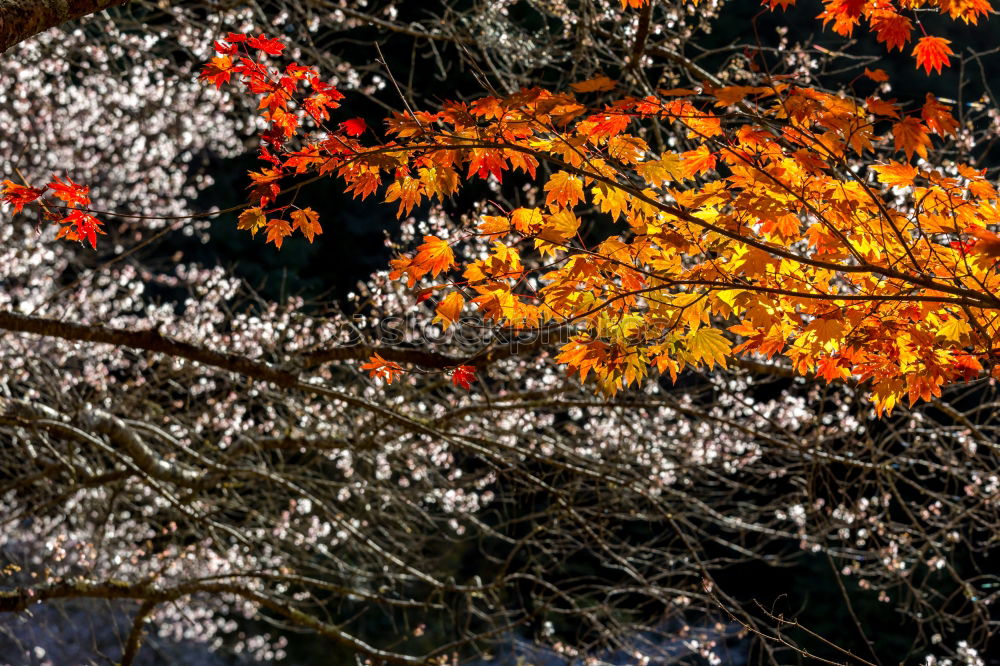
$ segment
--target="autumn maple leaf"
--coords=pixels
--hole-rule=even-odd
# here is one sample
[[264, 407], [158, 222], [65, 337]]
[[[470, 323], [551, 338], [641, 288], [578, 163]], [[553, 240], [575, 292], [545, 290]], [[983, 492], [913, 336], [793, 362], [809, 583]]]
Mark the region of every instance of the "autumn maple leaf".
[[12, 205], [15, 213], [21, 212], [24, 205], [36, 200], [44, 193], [43, 189], [17, 184], [9, 180], [4, 180], [0, 189], [0, 197], [3, 201]]
[[214, 41], [214, 50], [221, 55], [235, 55], [238, 51], [238, 47], [236, 43], [225, 43], [225, 41]]
[[434, 236], [424, 236], [425, 242], [418, 247], [414, 263], [430, 272], [433, 277], [450, 268], [455, 262], [455, 256], [447, 241]]
[[306, 208], [300, 210], [292, 211], [291, 216], [293, 230], [298, 230], [305, 236], [309, 243], [312, 243], [315, 236], [323, 233], [319, 220], [319, 216], [317, 212], [310, 208]]
[[408, 275], [410, 287], [419, 279], [428, 273], [435, 277], [455, 264], [454, 252], [446, 240], [426, 234], [424, 241], [417, 249], [417, 253], [413, 258], [403, 257], [391, 261], [390, 279], [396, 279], [403, 275]]
[[948, 56], [955, 54], [949, 47], [950, 41], [943, 38], [931, 36], [924, 36], [917, 42], [912, 54], [917, 58], [917, 67], [923, 67], [928, 76], [932, 69], [940, 74], [942, 67], [949, 66]]
[[453, 384], [466, 390], [470, 390], [471, 384], [475, 379], [476, 368], [474, 366], [464, 365], [460, 365], [454, 369], [451, 379]]
[[879, 68], [872, 70], [866, 67], [864, 70], [863, 75], [875, 82], [885, 82], [889, 80], [888, 74], [883, 69]]
[[817, 18], [823, 19], [824, 26], [833, 21], [833, 31], [842, 36], [850, 36], [858, 23], [867, 0], [824, 0], [824, 11], [819, 14]]
[[231, 58], [227, 55], [221, 55], [212, 58], [210, 62], [205, 64], [199, 78], [210, 83], [219, 88], [225, 83], [229, 82], [234, 69]]
[[436, 308], [435, 322], [441, 322], [443, 330], [447, 330], [453, 323], [457, 321], [465, 304], [465, 298], [458, 292], [451, 292], [440, 302]]
[[976, 241], [972, 240], [965, 241], [951, 241], [948, 245], [955, 250], [962, 256], [966, 256], [976, 245]]
[[889, 12], [873, 21], [871, 25], [872, 29], [876, 34], [877, 41], [885, 43], [890, 52], [895, 49], [902, 50], [904, 45], [909, 41], [912, 30], [911, 20], [894, 12]]
[[388, 384], [392, 384], [397, 378], [403, 374], [403, 369], [398, 363], [386, 360], [376, 353], [372, 355], [367, 363], [361, 365], [361, 370], [368, 371], [371, 378], [383, 380]]
[[967, 234], [977, 239], [977, 242], [971, 248], [972, 252], [992, 258], [1000, 257], [1000, 235], [981, 227], [973, 227], [967, 230]]
[[550, 206], [570, 208], [576, 205], [584, 196], [581, 179], [564, 171], [559, 171], [554, 174], [544, 186], [546, 193], [546, 201]]
[[273, 219], [268, 221], [266, 225], [267, 237], [267, 242], [273, 243], [279, 250], [282, 245], [284, 237], [291, 235], [292, 229], [289, 223], [282, 219]]
[[849, 370], [841, 366], [839, 358], [829, 357], [824, 357], [817, 362], [816, 375], [823, 378], [829, 383], [839, 380], [844, 380], [850, 376]]
[[909, 160], [915, 151], [922, 158], [927, 158], [927, 150], [932, 144], [926, 128], [917, 118], [908, 117], [893, 125], [893, 132], [895, 149], [904, 151]]
[[81, 210], [74, 210], [58, 222], [63, 225], [56, 235], [57, 239], [64, 238], [68, 240], [85, 241], [89, 242], [92, 248], [96, 250], [96, 235], [106, 233], [101, 230], [102, 222], [95, 217]]
[[911, 186], [918, 174], [917, 168], [910, 165], [892, 161], [886, 165], [874, 165], [870, 167], [872, 171], [877, 172], [879, 181], [894, 187], [902, 187]]
[[52, 191], [55, 196], [65, 202], [70, 206], [86, 206], [90, 204], [91, 200], [89, 196], [89, 187], [74, 182], [69, 178], [64, 182], [57, 176], [53, 176], [53, 180], [47, 185]]
[[351, 136], [360, 136], [365, 132], [367, 128], [365, 120], [359, 117], [347, 120], [340, 123], [341, 129], [347, 134]]
[[238, 218], [237, 228], [240, 230], [246, 230], [250, 231], [253, 237], [266, 223], [266, 218], [262, 209], [258, 207], [252, 207], [242, 212]]
[[278, 38], [269, 38], [262, 34], [256, 37], [247, 39], [247, 45], [252, 48], [260, 50], [271, 55], [280, 55], [285, 46]]
[[959, 124], [951, 113], [951, 107], [940, 102], [937, 99], [932, 93], [926, 93], [926, 100], [921, 112], [921, 116], [930, 130], [942, 136], [953, 134], [957, 131]]
[[706, 147], [702, 145], [695, 150], [687, 151], [682, 154], [683, 160], [681, 168], [686, 177], [693, 178], [700, 173], [711, 169], [715, 167], [717, 159], [715, 155]]
[[701, 328], [689, 334], [687, 341], [688, 350], [693, 360], [698, 363], [703, 363], [710, 368], [717, 364], [727, 368], [726, 357], [731, 351], [731, 344], [718, 330], [711, 328]]
[[604, 75], [602, 75], [582, 81], [570, 84], [570, 86], [576, 93], [598, 92], [609, 91], [615, 88], [615, 81]]

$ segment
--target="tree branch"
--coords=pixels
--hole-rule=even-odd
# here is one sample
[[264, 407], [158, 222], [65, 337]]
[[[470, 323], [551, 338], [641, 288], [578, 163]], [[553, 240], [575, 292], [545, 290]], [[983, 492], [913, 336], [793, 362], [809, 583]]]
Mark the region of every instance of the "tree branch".
[[48, 29], [69, 21], [113, 7], [125, 4], [129, 0], [0, 0], [0, 52], [3, 52], [18, 43]]
[[294, 373], [278, 369], [269, 364], [227, 352], [219, 352], [168, 337], [155, 330], [132, 330], [112, 328], [101, 325], [87, 325], [0, 311], [0, 329], [77, 341], [109, 344], [162, 353], [175, 357], [183, 358], [243, 375], [255, 379], [271, 382], [286, 389], [298, 383], [298, 376]]

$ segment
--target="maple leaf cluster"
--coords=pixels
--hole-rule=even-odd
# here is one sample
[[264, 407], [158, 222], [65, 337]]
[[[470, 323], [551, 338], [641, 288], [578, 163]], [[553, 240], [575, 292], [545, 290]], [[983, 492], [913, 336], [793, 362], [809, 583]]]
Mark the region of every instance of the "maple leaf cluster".
[[[86, 210], [91, 204], [88, 187], [74, 182], [69, 178], [63, 179], [53, 174], [53, 179], [42, 188], [38, 188], [5, 180], [0, 185], [0, 200], [11, 205], [16, 213], [22, 212], [25, 205], [38, 203], [45, 218], [60, 225], [55, 238], [75, 241], [87, 241], [94, 250], [97, 244], [97, 235], [105, 233], [102, 229], [103, 222]], [[48, 193], [62, 204], [54, 203], [47, 204], [39, 200]]]
[[[932, 69], [940, 74], [942, 67], [949, 67], [949, 57], [954, 54], [949, 45], [950, 41], [941, 37], [926, 34], [923, 27], [916, 18], [919, 11], [934, 11], [965, 23], [977, 24], [979, 19], [993, 13], [992, 4], [987, 0], [823, 0], [824, 10], [816, 17], [821, 19], [824, 26], [830, 25], [833, 31], [844, 37], [850, 37], [856, 27], [864, 21], [879, 43], [883, 43], [889, 51], [896, 49], [901, 51], [912, 39], [916, 25], [923, 33], [912, 50], [919, 68], [923, 68], [928, 75]], [[763, 0], [763, 4], [774, 10], [778, 8], [785, 9], [796, 4], [796, 0]], [[623, 9], [645, 7], [651, 0], [621, 0]], [[697, 0], [692, 0], [692, 4], [697, 5]]]
[[[955, 20], [960, 20], [966, 23], [977, 24], [979, 19], [994, 12], [989, 0], [908, 0], [904, 2], [892, 0], [824, 0], [824, 9], [818, 16], [825, 26], [830, 24], [835, 33], [845, 37], [851, 36], [855, 28], [863, 21], [867, 22], [868, 28], [889, 51], [896, 49], [901, 51], [913, 38], [915, 25], [922, 33], [912, 51], [918, 68], [923, 68], [928, 75], [933, 70], [940, 73], [942, 68], [950, 65], [949, 59], [954, 53], [949, 45], [950, 41], [941, 37], [927, 34], [917, 17], [917, 12], [934, 10]], [[767, 0], [772, 9], [778, 6], [786, 7], [793, 4], [795, 0]]]
[[[290, 176], [303, 173], [316, 165], [323, 174], [341, 160], [339, 156], [352, 154], [357, 148], [357, 138], [366, 131], [365, 120], [358, 118], [346, 119], [332, 129], [327, 127], [331, 111], [339, 107], [343, 95], [332, 85], [322, 80], [315, 69], [291, 62], [282, 69], [271, 68], [259, 60], [259, 53], [277, 57], [286, 48], [281, 41], [261, 34], [256, 37], [240, 33], [231, 33], [214, 45], [217, 54], [202, 68], [201, 79], [219, 88], [237, 78], [246, 92], [260, 97], [258, 108], [268, 128], [261, 134], [260, 158], [268, 164], [258, 172], [251, 172], [251, 200], [255, 205], [239, 215], [238, 229], [248, 230], [254, 235], [261, 230], [265, 231], [267, 241], [280, 249], [286, 237], [298, 231], [311, 243], [322, 231], [318, 214], [312, 209], [273, 205], [280, 192], [279, 181]], [[314, 128], [325, 129], [327, 138], [323, 143], [311, 143], [303, 139], [307, 118]], [[290, 144], [301, 138], [304, 147], [297, 150]], [[331, 160], [329, 164], [319, 164], [325, 159]]]
[[[860, 100], [772, 79], [763, 85], [664, 91], [641, 99], [627, 98], [594, 109], [571, 94], [530, 88], [509, 96], [445, 103], [439, 111], [396, 114], [387, 121], [388, 141], [366, 147], [341, 125], [296, 150], [262, 154], [275, 168], [258, 175], [253, 197], [263, 205], [278, 198], [278, 181], [292, 173], [337, 174], [355, 196], [368, 197], [384, 187], [384, 197], [404, 217], [420, 204], [454, 195], [464, 179], [501, 179], [511, 169], [541, 180], [544, 203], [483, 216], [473, 233], [494, 241], [488, 257], [458, 259], [449, 241], [428, 233], [414, 254], [392, 260], [390, 277], [405, 279], [410, 287], [428, 278], [438, 281], [423, 293], [444, 290], [435, 319], [447, 328], [469, 303], [489, 322], [518, 331], [567, 330], [573, 333], [557, 357], [570, 371], [610, 392], [644, 379], [652, 368], [673, 378], [686, 367], [724, 367], [734, 354], [784, 355], [798, 372], [835, 380], [870, 380], [878, 411], [890, 410], [903, 396], [911, 401], [936, 397], [944, 384], [981, 373], [998, 334], [996, 252], [987, 226], [997, 219], [996, 192], [982, 171], [960, 165], [957, 179], [910, 162], [927, 156], [935, 137], [954, 136], [959, 126], [948, 106], [929, 93], [922, 107], [911, 110], [875, 96]], [[698, 144], [693, 150], [655, 152], [641, 136], [642, 124], [652, 122], [675, 126]], [[253, 232], [265, 227], [276, 246], [294, 227], [267, 221], [259, 205], [241, 215], [240, 226]], [[578, 232], [590, 209], [624, 228], [620, 235], [592, 241]], [[866, 174], [850, 166], [877, 147], [896, 152], [900, 160], [870, 164]], [[393, 381], [403, 369], [375, 357], [364, 368], [377, 378]], [[614, 84], [604, 77], [575, 85], [578, 94], [608, 90]], [[307, 235], [315, 222], [311, 215], [294, 224]], [[459, 367], [452, 378], [466, 388], [470, 375]]]

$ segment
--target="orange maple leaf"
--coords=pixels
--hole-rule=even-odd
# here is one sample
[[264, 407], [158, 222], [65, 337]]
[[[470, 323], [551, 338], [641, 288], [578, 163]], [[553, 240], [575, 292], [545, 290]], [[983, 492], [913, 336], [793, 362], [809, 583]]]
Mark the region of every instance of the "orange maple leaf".
[[465, 299], [459, 292], [455, 291], [450, 293], [440, 302], [436, 308], [435, 322], [440, 321], [444, 330], [447, 330], [453, 323], [457, 321], [465, 304]]
[[543, 189], [547, 192], [546, 201], [550, 206], [569, 208], [575, 205], [584, 198], [582, 182], [578, 177], [564, 171], [559, 171], [554, 174], [545, 185]]
[[932, 93], [927, 93], [925, 103], [922, 108], [921, 115], [922, 118], [930, 130], [942, 136], [947, 135], [954, 134], [959, 127], [958, 123], [951, 113], [951, 107], [947, 105], [940, 103]]
[[715, 167], [717, 160], [716, 156], [704, 146], [700, 146], [695, 150], [687, 151], [682, 154], [683, 160], [681, 164], [681, 169], [687, 178], [694, 178], [697, 174], [711, 169]]
[[455, 256], [447, 241], [434, 236], [428, 235], [423, 238], [425, 242], [417, 247], [417, 254], [414, 258], [413, 265], [424, 274], [429, 272], [435, 277], [455, 264]]
[[862, 12], [867, 0], [824, 0], [824, 11], [819, 14], [817, 18], [823, 19], [823, 26], [832, 21], [834, 32], [842, 36], [850, 36], [861, 17]]
[[872, 97], [866, 99], [866, 105], [870, 112], [878, 115], [895, 118], [899, 118], [898, 105], [895, 104], [893, 99], [888, 101]]
[[829, 383], [838, 380], [846, 379], [850, 374], [847, 368], [840, 366], [840, 359], [831, 357], [824, 357], [817, 362], [816, 375], [823, 378]]
[[902, 50], [904, 45], [910, 40], [912, 25], [910, 19], [891, 11], [887, 11], [884, 15], [872, 21], [871, 28], [876, 34], [877, 41], [885, 43], [889, 51], [896, 49]]
[[898, 163], [894, 161], [887, 165], [874, 165], [869, 168], [878, 173], [878, 181], [894, 187], [902, 187], [912, 185], [918, 173], [917, 168], [907, 164]]
[[580, 93], [609, 91], [615, 88], [616, 82], [605, 75], [601, 75], [596, 77], [575, 83], [571, 83], [570, 86], [574, 91]]
[[896, 150], [902, 150], [907, 154], [907, 159], [911, 159], [914, 151], [922, 158], [927, 158], [927, 150], [932, 144], [926, 128], [917, 118], [908, 117], [893, 125], [893, 135]]
[[209, 82], [219, 89], [225, 83], [229, 82], [234, 69], [231, 58], [227, 55], [220, 55], [212, 58], [210, 62], [204, 65], [203, 69], [200, 75], [200, 79]]
[[916, 56], [918, 68], [923, 67], [928, 76], [933, 68], [939, 75], [943, 67], [951, 66], [947, 57], [955, 54], [948, 45], [950, 40], [932, 36], [925, 36], [920, 39], [914, 48], [912, 55]]
[[977, 241], [971, 250], [972, 252], [992, 258], [1000, 257], [1000, 235], [986, 229], [978, 227], [973, 227], [967, 230], [967, 234], [977, 239]]
[[384, 380], [388, 384], [392, 384], [397, 378], [403, 374], [403, 369], [398, 363], [384, 359], [377, 352], [371, 356], [369, 361], [359, 368], [369, 372], [369, 376], [374, 379]]
[[885, 82], [889, 80], [889, 76], [883, 69], [879, 68], [872, 70], [866, 67], [864, 70], [863, 75], [875, 82]]
[[304, 208], [306, 209], [296, 210], [291, 213], [292, 226], [294, 230], [298, 230], [305, 236], [309, 243], [312, 243], [315, 236], [322, 234], [322, 229], [319, 223], [319, 217], [317, 212], [310, 208]]
[[266, 222], [267, 237], [266, 242], [272, 243], [280, 250], [284, 237], [291, 235], [292, 231], [290, 224], [286, 221], [282, 219], [273, 219]]

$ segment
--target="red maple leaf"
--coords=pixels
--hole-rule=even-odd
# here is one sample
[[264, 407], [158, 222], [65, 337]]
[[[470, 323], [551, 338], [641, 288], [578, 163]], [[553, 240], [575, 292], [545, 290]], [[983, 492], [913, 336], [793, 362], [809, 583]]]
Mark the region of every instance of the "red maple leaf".
[[351, 136], [359, 136], [365, 132], [367, 128], [365, 120], [363, 118], [357, 117], [341, 122], [340, 125], [341, 129], [347, 134]]
[[70, 206], [88, 206], [91, 202], [89, 195], [89, 187], [78, 184], [67, 177], [65, 183], [57, 176], [53, 176], [53, 180], [46, 186], [52, 190], [54, 195], [65, 202]]
[[269, 38], [262, 34], [258, 36], [247, 39], [247, 45], [252, 48], [263, 51], [271, 55], [280, 55], [285, 46], [278, 38]]
[[58, 222], [64, 226], [56, 233], [56, 238], [65, 238], [69, 240], [88, 241], [94, 250], [96, 247], [96, 235], [105, 233], [100, 229], [102, 222], [95, 217], [81, 210], [74, 210]]
[[0, 198], [7, 203], [12, 204], [15, 213], [20, 212], [25, 204], [29, 203], [37, 199], [44, 193], [43, 189], [17, 184], [9, 180], [4, 180], [0, 189]]
[[451, 379], [453, 384], [466, 390], [470, 390], [471, 384], [475, 379], [476, 368], [474, 366], [464, 365], [460, 365], [454, 369]]
[[221, 55], [235, 55], [238, 50], [236, 43], [227, 43], [223, 41], [214, 41], [214, 50]]
[[964, 256], [968, 254], [969, 252], [976, 244], [976, 240], [970, 240], [964, 241], [958, 240], [949, 242], [950, 247], [958, 251], [960, 255]]

